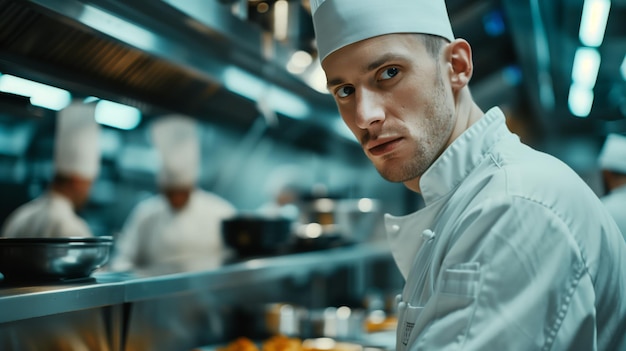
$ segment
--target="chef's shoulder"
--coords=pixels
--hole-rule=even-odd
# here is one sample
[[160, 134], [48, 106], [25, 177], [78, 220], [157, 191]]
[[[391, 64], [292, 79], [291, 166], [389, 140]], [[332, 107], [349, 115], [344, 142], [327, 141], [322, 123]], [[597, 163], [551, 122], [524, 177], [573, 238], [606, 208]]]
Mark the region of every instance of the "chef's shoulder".
[[211, 208], [212, 211], [219, 211], [222, 217], [226, 217], [234, 215], [237, 211], [236, 207], [229, 201], [215, 193], [202, 189], [196, 189], [193, 194], [194, 200], [197, 203], [202, 207]]
[[150, 218], [156, 216], [158, 216], [164, 213], [168, 210], [168, 205], [166, 199], [162, 195], [158, 194], [154, 194], [137, 202], [130, 212], [129, 218], [134, 220]]
[[53, 223], [52, 226], [57, 229], [50, 234], [54, 237], [92, 237], [93, 234], [87, 223], [81, 218], [77, 216], [76, 216], [62, 220], [58, 218], [52, 219]]

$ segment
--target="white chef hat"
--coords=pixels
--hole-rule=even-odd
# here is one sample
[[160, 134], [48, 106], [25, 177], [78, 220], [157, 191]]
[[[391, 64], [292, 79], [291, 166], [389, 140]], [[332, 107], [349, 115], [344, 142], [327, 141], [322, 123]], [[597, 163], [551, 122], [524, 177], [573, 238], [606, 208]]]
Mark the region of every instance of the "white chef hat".
[[626, 136], [618, 134], [612, 133], [607, 136], [607, 137], [599, 156], [599, 160], [600, 168], [603, 169], [610, 170], [626, 174]]
[[366, 39], [381, 35], [395, 33], [420, 33], [436, 35], [452, 41], [454, 37], [444, 0], [311, 0], [311, 6], [320, 62], [324, 60], [329, 54], [347, 45]]
[[74, 102], [58, 112], [57, 118], [54, 147], [54, 165], [56, 173], [67, 175], [78, 175], [88, 179], [92, 179], [96, 177], [99, 171], [100, 165], [100, 157], [101, 153], [99, 140], [100, 132], [100, 126], [95, 120], [95, 103], [85, 104], [81, 102]]
[[200, 157], [200, 149], [197, 125], [194, 120], [188, 117], [180, 115], [168, 115], [162, 117], [154, 122], [151, 129], [152, 138], [153, 142], [161, 157], [161, 162], [158, 180], [160, 185], [168, 187], [193, 186], [196, 184], [199, 175]]

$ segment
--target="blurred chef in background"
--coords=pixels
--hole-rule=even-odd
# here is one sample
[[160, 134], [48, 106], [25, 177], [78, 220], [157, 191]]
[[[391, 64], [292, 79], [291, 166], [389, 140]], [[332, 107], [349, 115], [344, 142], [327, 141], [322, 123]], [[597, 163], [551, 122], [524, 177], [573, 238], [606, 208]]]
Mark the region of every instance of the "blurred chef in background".
[[75, 213], [88, 201], [92, 183], [99, 173], [100, 165], [100, 147], [99, 142], [100, 128], [94, 117], [96, 103], [86, 104], [79, 102], [74, 102], [57, 114], [57, 118], [54, 145], [54, 166], [55, 172], [51, 183], [47, 191], [38, 197], [16, 209], [7, 219], [4, 224], [2, 236], [7, 237], [88, 237], [93, 235], [86, 222]]
[[602, 176], [605, 194], [601, 199], [617, 223], [623, 235], [626, 239], [626, 136], [612, 133], [608, 135], [604, 145], [599, 156], [599, 165], [602, 172]]
[[302, 167], [295, 165], [288, 164], [277, 167], [269, 174], [265, 189], [265, 193], [271, 200], [264, 204], [259, 209], [259, 213], [271, 217], [283, 217], [295, 221], [299, 219], [300, 210], [299, 207], [302, 196], [310, 187], [310, 174], [306, 174]]
[[231, 203], [215, 194], [202, 190], [197, 186], [200, 164], [200, 150], [198, 129], [193, 119], [179, 115], [167, 115], [154, 122], [151, 128], [152, 141], [162, 158], [158, 178], [160, 193], [139, 203], [128, 217], [116, 245], [116, 253], [111, 264], [111, 270], [145, 270], [164, 273], [208, 268], [219, 265], [226, 254], [226, 249], [223, 244], [221, 230], [222, 220], [233, 216], [237, 211]]

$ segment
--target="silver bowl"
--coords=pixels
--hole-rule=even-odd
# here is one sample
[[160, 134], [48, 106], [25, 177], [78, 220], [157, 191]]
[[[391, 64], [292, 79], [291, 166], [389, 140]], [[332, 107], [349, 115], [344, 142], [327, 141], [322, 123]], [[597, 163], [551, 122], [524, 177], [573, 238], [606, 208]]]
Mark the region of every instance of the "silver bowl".
[[5, 281], [57, 281], [74, 279], [87, 278], [97, 269], [103, 266], [108, 261], [113, 243], [112, 237], [106, 236], [104, 237], [38, 238], [0, 238], [0, 269]]

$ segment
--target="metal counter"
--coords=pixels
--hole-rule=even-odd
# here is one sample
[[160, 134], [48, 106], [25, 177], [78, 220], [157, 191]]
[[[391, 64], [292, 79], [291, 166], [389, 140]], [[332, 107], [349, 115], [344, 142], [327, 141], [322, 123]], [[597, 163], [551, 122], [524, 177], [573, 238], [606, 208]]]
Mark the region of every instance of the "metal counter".
[[336, 248], [325, 250], [271, 257], [250, 259], [235, 263], [227, 264], [212, 270], [140, 277], [135, 275], [109, 272], [96, 272], [93, 276], [96, 280], [84, 283], [15, 287], [0, 285], [0, 323], [82, 310], [158, 298], [186, 292], [228, 289], [250, 284], [258, 284], [269, 280], [283, 277], [304, 275], [319, 271], [330, 270], [342, 265], [357, 265], [361, 262], [391, 256], [386, 242], [379, 242]]

